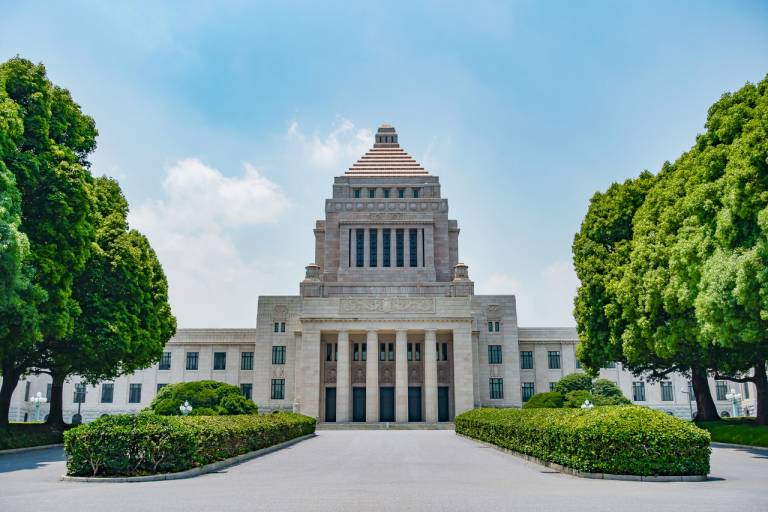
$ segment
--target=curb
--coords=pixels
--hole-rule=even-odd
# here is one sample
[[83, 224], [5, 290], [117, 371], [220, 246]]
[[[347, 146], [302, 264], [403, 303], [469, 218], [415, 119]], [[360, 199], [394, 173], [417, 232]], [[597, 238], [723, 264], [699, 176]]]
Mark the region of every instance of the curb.
[[661, 482], [696, 482], [705, 481], [708, 479], [707, 475], [686, 475], [674, 476], [670, 475], [654, 476], [628, 475], [584, 472], [555, 463], [539, 459], [535, 457], [489, 443], [463, 434], [457, 433], [458, 436], [477, 442], [484, 445], [533, 463], [553, 469], [561, 473], [577, 477], [589, 479], [596, 479], [622, 481]]
[[319, 431], [360, 430], [455, 430], [454, 422], [422, 423], [371, 422], [373, 423], [361, 422], [341, 422], [339, 423], [332, 422], [328, 423], [319, 423], [315, 429]]
[[80, 477], [63, 475], [60, 481], [77, 482], [97, 482], [104, 483], [143, 482], [173, 480], [189, 478], [212, 472], [221, 469], [249, 460], [265, 455], [316, 436], [315, 432], [307, 435], [299, 437], [271, 446], [258, 450], [250, 452], [195, 468], [173, 473], [165, 473], [153, 475], [122, 477]]
[[763, 453], [768, 454], [768, 447], [751, 445], [735, 444], [719, 442], [711, 442], [711, 446], [716, 447], [724, 448], [741, 449], [748, 449], [757, 451]]
[[19, 448], [12, 449], [0, 450], [0, 455], [20, 453], [39, 450], [56, 447], [63, 447], [63, 443], [56, 444], [40, 445], [36, 446]]

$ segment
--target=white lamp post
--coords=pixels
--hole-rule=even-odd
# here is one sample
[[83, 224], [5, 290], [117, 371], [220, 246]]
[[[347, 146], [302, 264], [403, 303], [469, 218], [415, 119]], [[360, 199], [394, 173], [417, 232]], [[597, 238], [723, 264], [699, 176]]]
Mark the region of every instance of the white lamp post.
[[185, 400], [184, 404], [180, 405], [179, 408], [181, 412], [184, 416], [186, 416], [191, 412], [193, 408], [189, 403], [189, 402]]
[[739, 407], [739, 403], [741, 399], [741, 394], [737, 393], [735, 389], [731, 388], [730, 392], [726, 394], [726, 399], [730, 400], [732, 405], [732, 416], [735, 417], [740, 416]]
[[46, 403], [47, 401], [46, 397], [43, 397], [41, 392], [37, 392], [36, 395], [31, 398], [31, 400], [35, 405], [35, 421], [39, 421], [40, 412], [40, 408], [42, 403]]
[[589, 400], [585, 400], [583, 404], [581, 406], [582, 409], [586, 409], [587, 410], [594, 408], [594, 404], [592, 404]]

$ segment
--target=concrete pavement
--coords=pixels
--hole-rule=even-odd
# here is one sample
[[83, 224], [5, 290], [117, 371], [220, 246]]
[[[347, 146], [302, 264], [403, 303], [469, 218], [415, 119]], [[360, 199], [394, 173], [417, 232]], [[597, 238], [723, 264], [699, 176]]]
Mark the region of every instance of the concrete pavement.
[[449, 431], [320, 431], [315, 438], [222, 471], [186, 480], [117, 484], [60, 482], [65, 469], [61, 448], [0, 457], [0, 509], [4, 512], [34, 510], [124, 511], [151, 510], [188, 512], [229, 510], [310, 511], [394, 510], [401, 511], [541, 510], [702, 511], [718, 510], [765, 511], [768, 503], [768, 455], [756, 451], [721, 448], [713, 449], [711, 481], [688, 483], [655, 483], [589, 480], [563, 475], [460, 437]]

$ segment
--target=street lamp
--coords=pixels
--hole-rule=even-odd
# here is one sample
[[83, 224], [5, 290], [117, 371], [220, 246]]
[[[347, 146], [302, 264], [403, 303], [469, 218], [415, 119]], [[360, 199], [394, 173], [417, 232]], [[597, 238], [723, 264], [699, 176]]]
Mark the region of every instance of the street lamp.
[[592, 404], [587, 398], [581, 406], [582, 409], [588, 410], [594, 408], [594, 404]]
[[180, 405], [179, 408], [181, 412], [184, 416], [186, 416], [191, 412], [193, 408], [189, 403], [189, 402], [185, 400], [184, 404]]
[[691, 403], [692, 402], [692, 398], [688, 389], [684, 388], [681, 388], [681, 393], [687, 396], [688, 400], [690, 415], [691, 420], [694, 418], [693, 411]]
[[735, 417], [740, 416], [739, 409], [739, 403], [741, 399], [741, 394], [737, 393], [735, 389], [731, 388], [730, 392], [726, 394], [726, 399], [731, 400], [732, 408], [732, 416]]
[[35, 405], [35, 421], [39, 421], [40, 411], [40, 407], [42, 403], [46, 403], [47, 401], [46, 397], [43, 397], [41, 392], [37, 392], [36, 395], [31, 398], [31, 400]]

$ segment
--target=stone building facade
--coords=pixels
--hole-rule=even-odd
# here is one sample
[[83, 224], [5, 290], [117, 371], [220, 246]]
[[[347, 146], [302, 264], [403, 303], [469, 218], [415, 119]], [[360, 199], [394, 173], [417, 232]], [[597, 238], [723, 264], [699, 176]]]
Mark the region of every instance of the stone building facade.
[[[238, 386], [263, 409], [293, 409], [328, 422], [443, 422], [477, 406], [519, 407], [535, 392], [547, 391], [560, 377], [580, 370], [574, 354], [578, 337], [574, 328], [530, 328], [518, 327], [515, 295], [477, 295], [466, 265], [459, 260], [458, 221], [449, 218], [448, 200], [441, 196], [439, 177], [431, 175], [400, 147], [395, 129], [383, 124], [377, 132], [374, 146], [333, 183], [332, 196], [325, 201], [325, 218], [315, 222], [315, 255], [295, 296], [260, 296], [255, 329], [181, 329], [168, 344], [160, 364], [110, 382], [80, 388], [76, 377], [65, 385], [65, 418], [79, 413], [84, 421], [104, 414], [134, 411], [145, 408], [163, 384], [213, 378]], [[678, 375], [663, 383], [647, 382], [617, 367], [602, 369], [602, 376], [617, 382], [629, 399], [688, 418], [696, 403], [689, 400], [687, 379]], [[34, 419], [35, 409], [29, 399], [37, 392], [49, 393], [46, 377], [32, 377], [21, 382], [14, 395], [11, 417], [21, 421]], [[722, 391], [734, 387], [754, 398], [754, 390], [737, 384], [711, 382], [719, 411], [731, 411]], [[755, 407], [750, 398], [741, 405]]]

